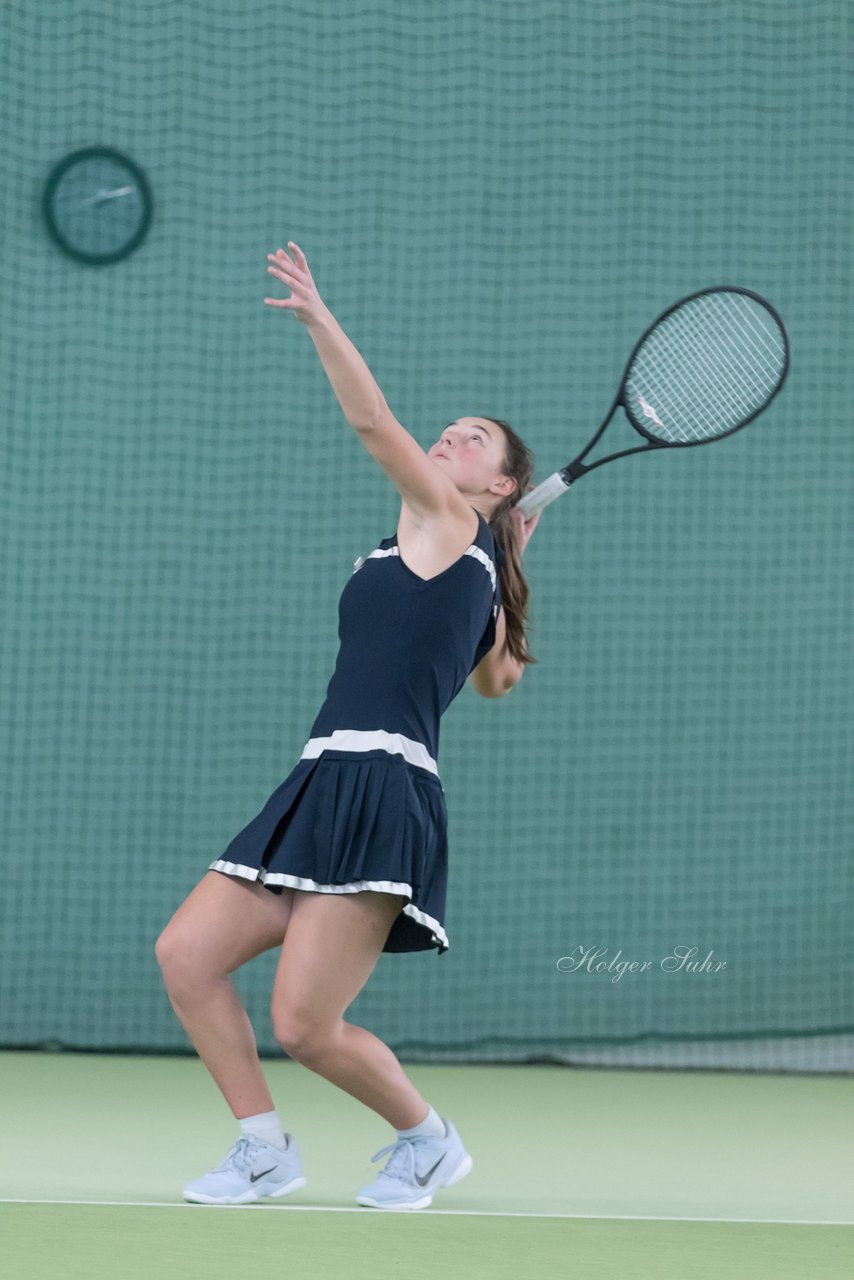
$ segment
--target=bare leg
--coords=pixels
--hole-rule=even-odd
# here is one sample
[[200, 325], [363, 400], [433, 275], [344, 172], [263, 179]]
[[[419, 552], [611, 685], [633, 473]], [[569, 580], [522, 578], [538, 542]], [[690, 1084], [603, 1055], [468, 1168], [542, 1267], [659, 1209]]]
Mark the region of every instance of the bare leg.
[[421, 1123], [429, 1114], [429, 1104], [406, 1075], [397, 1057], [385, 1043], [366, 1029], [342, 1020], [337, 1036], [307, 1060], [306, 1065], [380, 1114], [396, 1129], [410, 1128]]
[[257, 1046], [251, 1022], [232, 982], [227, 977], [206, 984], [182, 1003], [168, 990], [170, 1002], [200, 1058], [215, 1081], [237, 1120], [275, 1109], [257, 1053]]
[[288, 924], [294, 891], [286, 888], [279, 897], [259, 884], [210, 870], [182, 903], [157, 940], [156, 953], [172, 1007], [203, 1062], [223, 1094], [236, 1119], [275, 1109], [258, 1057], [255, 1037], [250, 1019], [228, 974], [255, 956], [282, 943]]
[[379, 1113], [395, 1128], [411, 1128], [426, 1118], [430, 1106], [405, 1073], [393, 1050], [368, 1030], [344, 1021], [342, 1015], [364, 985], [376, 965], [392, 924], [406, 897], [370, 891], [341, 895], [297, 890], [274, 984], [272, 1010], [275, 1035], [288, 1054]]

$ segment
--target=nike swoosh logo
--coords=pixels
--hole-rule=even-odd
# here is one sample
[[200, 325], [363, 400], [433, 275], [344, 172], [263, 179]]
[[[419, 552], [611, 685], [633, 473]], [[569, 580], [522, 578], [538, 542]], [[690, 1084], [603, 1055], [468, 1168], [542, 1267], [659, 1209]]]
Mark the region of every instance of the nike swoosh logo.
[[272, 1168], [262, 1172], [258, 1174], [250, 1174], [250, 1181], [253, 1183], [257, 1182], [258, 1180], [268, 1174], [274, 1170], [276, 1166], [273, 1166]]
[[436, 1163], [422, 1178], [416, 1172], [414, 1175], [416, 1183], [423, 1188], [426, 1185], [444, 1159], [446, 1154], [445, 1152]]

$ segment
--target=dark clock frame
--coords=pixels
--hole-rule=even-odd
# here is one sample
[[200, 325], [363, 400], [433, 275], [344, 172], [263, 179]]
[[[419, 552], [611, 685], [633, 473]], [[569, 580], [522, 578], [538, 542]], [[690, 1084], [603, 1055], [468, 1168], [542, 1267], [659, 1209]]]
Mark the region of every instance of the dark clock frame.
[[[47, 179], [42, 198], [42, 211], [49, 231], [56, 244], [75, 261], [89, 265], [105, 265], [124, 259], [137, 248], [147, 235], [153, 214], [153, 198], [150, 185], [142, 169], [124, 153], [110, 147], [96, 146], [81, 149], [67, 155], [54, 166]], [[127, 241], [116, 250], [106, 253], [86, 253], [75, 247], [65, 236], [61, 222], [57, 220], [53, 202], [56, 191], [62, 179], [69, 169], [82, 162], [96, 157], [109, 159], [124, 167], [135, 182], [141, 195], [142, 205], [139, 225]]]

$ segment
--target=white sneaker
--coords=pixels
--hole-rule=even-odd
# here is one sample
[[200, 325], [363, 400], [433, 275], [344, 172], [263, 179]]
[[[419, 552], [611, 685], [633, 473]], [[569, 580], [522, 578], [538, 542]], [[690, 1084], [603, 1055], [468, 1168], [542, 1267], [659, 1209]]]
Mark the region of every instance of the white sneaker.
[[300, 1155], [292, 1134], [286, 1133], [287, 1146], [285, 1150], [260, 1140], [253, 1135], [244, 1135], [238, 1138], [222, 1164], [185, 1186], [182, 1197], [189, 1202], [211, 1204], [240, 1204], [256, 1201], [263, 1197], [280, 1198], [306, 1185], [306, 1180], [303, 1176]]
[[402, 1138], [382, 1148], [371, 1157], [372, 1163], [390, 1151], [391, 1157], [375, 1181], [360, 1188], [355, 1197], [359, 1205], [391, 1210], [418, 1210], [429, 1206], [437, 1189], [454, 1185], [471, 1171], [473, 1164], [472, 1157], [465, 1149], [453, 1123], [442, 1117], [447, 1131], [443, 1137], [425, 1136]]

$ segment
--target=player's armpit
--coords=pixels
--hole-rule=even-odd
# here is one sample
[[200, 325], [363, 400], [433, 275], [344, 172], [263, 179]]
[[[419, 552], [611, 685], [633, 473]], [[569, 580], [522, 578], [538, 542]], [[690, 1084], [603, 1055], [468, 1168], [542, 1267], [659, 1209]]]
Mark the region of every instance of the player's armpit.
[[428, 519], [441, 516], [451, 510], [468, 513], [468, 505], [450, 478], [426, 453], [411, 434], [399, 423], [383, 399], [382, 405], [371, 425], [356, 427], [359, 439], [389, 477], [410, 510], [418, 517]]

